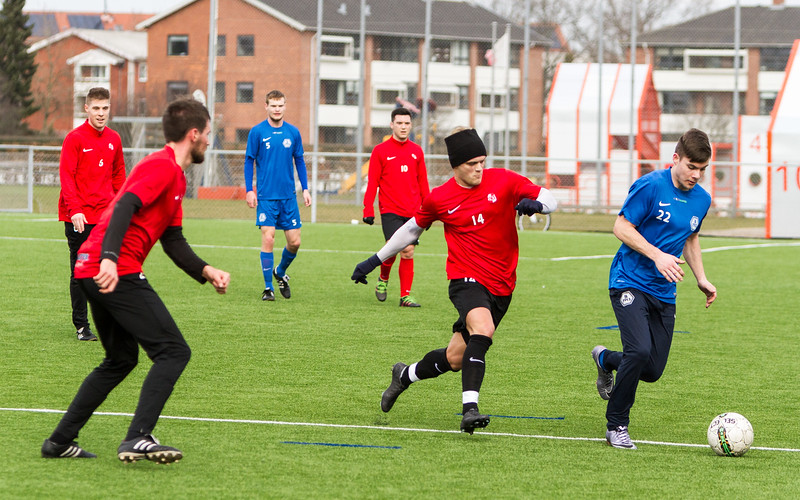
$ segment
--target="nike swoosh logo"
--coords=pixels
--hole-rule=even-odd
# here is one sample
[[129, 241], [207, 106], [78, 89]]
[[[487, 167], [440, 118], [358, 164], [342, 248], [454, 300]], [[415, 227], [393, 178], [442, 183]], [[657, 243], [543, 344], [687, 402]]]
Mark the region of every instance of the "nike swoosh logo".
[[470, 356], [469, 361], [473, 362], [477, 362], [485, 364], [485, 361], [478, 359], [473, 358], [475, 357], [471, 357]]
[[86, 149], [84, 147], [83, 152], [86, 153], [84, 152], [89, 152], [93, 150], [92, 148]]
[[390, 156], [392, 157], [387, 157], [387, 161], [388, 161], [392, 160], [396, 158], [396, 156]]
[[448, 214], [451, 214], [455, 212], [460, 206], [460, 203], [458, 206], [451, 210], [447, 210]]
[[672, 203], [667, 203], [659, 202], [659, 206], [670, 206], [671, 204]]

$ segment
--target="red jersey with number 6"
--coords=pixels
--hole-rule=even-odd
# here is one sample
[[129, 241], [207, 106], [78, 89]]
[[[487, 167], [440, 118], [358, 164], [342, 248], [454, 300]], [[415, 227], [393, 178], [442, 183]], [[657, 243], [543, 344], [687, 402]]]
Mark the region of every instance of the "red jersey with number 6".
[[103, 214], [99, 222], [79, 251], [74, 273], [76, 278], [91, 278], [99, 272], [100, 255], [103, 241], [116, 202], [124, 193], [131, 192], [141, 200], [142, 206], [133, 216], [123, 239], [117, 264], [117, 272], [119, 276], [141, 272], [143, 263], [152, 248], [168, 227], [182, 225], [182, 199], [186, 190], [186, 181], [184, 173], [180, 166], [176, 163], [174, 149], [167, 147], [146, 157], [133, 169], [117, 195]]
[[448, 279], [473, 278], [495, 295], [506, 296], [513, 292], [516, 282], [516, 270], [519, 253], [515, 206], [523, 198], [537, 199], [541, 188], [515, 172], [500, 168], [492, 168], [483, 170], [481, 185], [471, 188], [462, 187], [452, 178], [440, 186], [433, 189], [414, 217], [419, 227], [429, 227], [436, 219], [443, 222], [448, 251], [446, 270]]

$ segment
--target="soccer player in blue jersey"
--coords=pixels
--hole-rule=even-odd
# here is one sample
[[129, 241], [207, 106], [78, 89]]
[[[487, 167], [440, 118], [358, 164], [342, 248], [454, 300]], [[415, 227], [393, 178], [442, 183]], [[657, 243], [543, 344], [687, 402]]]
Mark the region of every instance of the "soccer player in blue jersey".
[[717, 296], [716, 287], [705, 277], [698, 232], [712, 200], [708, 192], [696, 185], [704, 174], [711, 156], [711, 148], [707, 134], [693, 128], [683, 134], [677, 143], [671, 168], [652, 172], [634, 182], [614, 224], [614, 234], [622, 243], [611, 264], [609, 283], [610, 298], [619, 326], [623, 349], [621, 353], [597, 345], [591, 352], [599, 375], [596, 384], [600, 396], [608, 402], [606, 414], [607, 422], [606, 441], [615, 448], [636, 449], [628, 433], [629, 416], [639, 381], [654, 382], [659, 379], [665, 369], [673, 335], [676, 307], [676, 282], [683, 281], [684, 273], [681, 264], [687, 263], [695, 277], [699, 288], [706, 296], [706, 309], [713, 303]]
[[[258, 209], [256, 225], [261, 229], [262, 238], [260, 258], [265, 284], [262, 301], [275, 301], [272, 279], [276, 280], [282, 296], [288, 300], [291, 296], [286, 270], [295, 258], [301, 243], [301, 220], [297, 201], [294, 172], [295, 167], [301, 185], [305, 206], [310, 206], [311, 198], [308, 188], [307, 174], [301, 137], [298, 128], [284, 121], [286, 97], [280, 90], [272, 90], [266, 96], [267, 118], [249, 131], [244, 168], [247, 206]], [[274, 267], [273, 249], [276, 229], [284, 230], [286, 241], [278, 266]], [[256, 192], [252, 191], [254, 167], [256, 174]]]

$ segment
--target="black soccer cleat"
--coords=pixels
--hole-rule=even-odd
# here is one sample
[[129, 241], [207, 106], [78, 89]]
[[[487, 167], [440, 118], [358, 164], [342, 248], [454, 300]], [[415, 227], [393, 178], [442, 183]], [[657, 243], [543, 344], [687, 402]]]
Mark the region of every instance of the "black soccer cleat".
[[487, 415], [480, 414], [476, 408], [470, 408], [463, 416], [461, 424], [461, 431], [472, 435], [475, 428], [484, 428], [488, 426], [490, 422], [490, 417]]
[[77, 340], [82, 341], [97, 341], [98, 337], [93, 334], [89, 327], [83, 327], [76, 332]]
[[173, 447], [162, 445], [159, 442], [154, 436], [148, 434], [132, 440], [122, 442], [118, 449], [118, 459], [126, 463], [129, 463], [145, 459], [161, 464], [168, 464], [179, 461], [183, 456], [181, 451]]
[[275, 297], [274, 292], [272, 289], [265, 289], [263, 293], [262, 292], [261, 300], [264, 301], [275, 301]]
[[61, 445], [55, 443], [48, 439], [46, 439], [43, 443], [41, 450], [41, 456], [44, 458], [96, 458], [96, 455], [83, 449], [74, 441], [70, 443]]
[[402, 373], [408, 367], [403, 363], [398, 361], [392, 368], [392, 379], [388, 388], [383, 392], [381, 400], [381, 408], [383, 412], [389, 412], [393, 406], [396, 400], [401, 393], [409, 387], [402, 384], [401, 377]]
[[290, 287], [288, 282], [290, 278], [287, 274], [281, 277], [273, 269], [273, 275], [278, 285], [279, 290], [282, 296], [286, 299], [291, 298], [291, 292]]

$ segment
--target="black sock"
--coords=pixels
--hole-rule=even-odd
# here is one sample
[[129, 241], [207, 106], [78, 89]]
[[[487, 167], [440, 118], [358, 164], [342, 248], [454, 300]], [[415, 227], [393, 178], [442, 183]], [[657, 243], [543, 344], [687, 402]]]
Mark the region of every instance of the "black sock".
[[453, 370], [447, 360], [445, 347], [428, 352], [419, 362], [405, 370], [401, 376], [401, 382], [407, 386], [412, 383], [410, 376], [410, 368], [414, 366], [415, 375], [417, 380], [422, 380], [437, 377], [442, 374]]
[[492, 339], [484, 335], [471, 335], [465, 350], [462, 365], [462, 378], [463, 412], [465, 413], [471, 408], [477, 408], [477, 398], [485, 373], [485, 357], [488, 350], [492, 343]]

